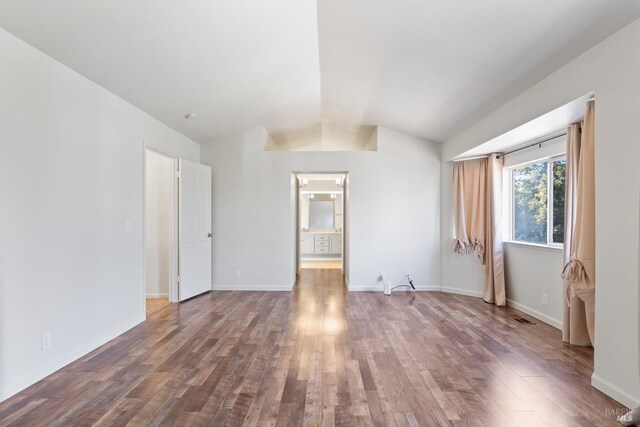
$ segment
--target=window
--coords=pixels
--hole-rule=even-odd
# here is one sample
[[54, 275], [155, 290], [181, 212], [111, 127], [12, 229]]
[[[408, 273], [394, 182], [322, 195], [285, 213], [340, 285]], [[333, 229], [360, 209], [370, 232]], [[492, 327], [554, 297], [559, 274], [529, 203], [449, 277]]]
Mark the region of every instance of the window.
[[564, 221], [565, 199], [565, 187], [566, 165], [566, 159], [562, 158], [551, 162], [550, 173], [552, 181], [551, 186], [551, 222], [550, 220], [552, 238], [549, 243], [564, 244]]
[[512, 203], [512, 240], [547, 245], [562, 245], [564, 238], [564, 208], [566, 159], [562, 156], [511, 168]]

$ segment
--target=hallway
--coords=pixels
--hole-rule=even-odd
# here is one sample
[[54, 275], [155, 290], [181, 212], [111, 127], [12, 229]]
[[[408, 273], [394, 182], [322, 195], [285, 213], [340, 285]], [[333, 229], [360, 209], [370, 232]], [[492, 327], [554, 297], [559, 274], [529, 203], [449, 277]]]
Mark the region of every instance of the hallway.
[[[92, 424], [261, 425], [462, 425], [509, 426], [513, 425], [590, 426], [616, 425], [614, 412], [623, 407], [591, 387], [592, 349], [566, 346], [560, 340], [559, 331], [512, 309], [501, 309], [474, 298], [437, 292], [399, 292], [388, 298], [377, 292], [347, 293], [340, 270], [302, 270], [294, 292], [212, 292], [181, 304], [170, 304], [140, 325], [10, 399], [0, 404], [0, 425], [88, 425]], [[515, 318], [524, 317], [535, 324], [518, 323]]]

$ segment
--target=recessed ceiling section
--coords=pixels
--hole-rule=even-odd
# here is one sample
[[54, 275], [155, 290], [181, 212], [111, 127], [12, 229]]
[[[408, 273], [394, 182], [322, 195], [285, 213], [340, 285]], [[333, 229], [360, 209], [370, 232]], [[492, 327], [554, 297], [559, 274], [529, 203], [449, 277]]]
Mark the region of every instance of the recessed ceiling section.
[[275, 150], [280, 151], [377, 151], [377, 130], [376, 126], [354, 125], [337, 121], [326, 120], [308, 128], [293, 132], [271, 131], [270, 136], [274, 144], [267, 147], [267, 151]]

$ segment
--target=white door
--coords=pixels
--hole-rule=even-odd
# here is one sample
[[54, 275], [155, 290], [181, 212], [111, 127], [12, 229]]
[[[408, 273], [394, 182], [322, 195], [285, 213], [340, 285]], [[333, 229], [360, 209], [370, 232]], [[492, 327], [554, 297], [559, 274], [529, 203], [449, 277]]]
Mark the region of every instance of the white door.
[[179, 300], [181, 301], [211, 290], [211, 168], [188, 160], [179, 159]]

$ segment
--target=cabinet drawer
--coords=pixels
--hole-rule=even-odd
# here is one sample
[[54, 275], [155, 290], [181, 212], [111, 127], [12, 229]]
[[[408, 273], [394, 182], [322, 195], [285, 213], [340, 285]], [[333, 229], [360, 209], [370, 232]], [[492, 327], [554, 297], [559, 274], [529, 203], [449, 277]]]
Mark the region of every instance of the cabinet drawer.
[[327, 246], [316, 246], [315, 248], [315, 252], [316, 254], [320, 253], [324, 254], [325, 253], [329, 253], [329, 247]]
[[321, 246], [329, 246], [329, 241], [317, 241], [316, 239], [315, 244], [316, 247]]
[[316, 243], [322, 241], [329, 241], [329, 236], [315, 236], [315, 241]]

